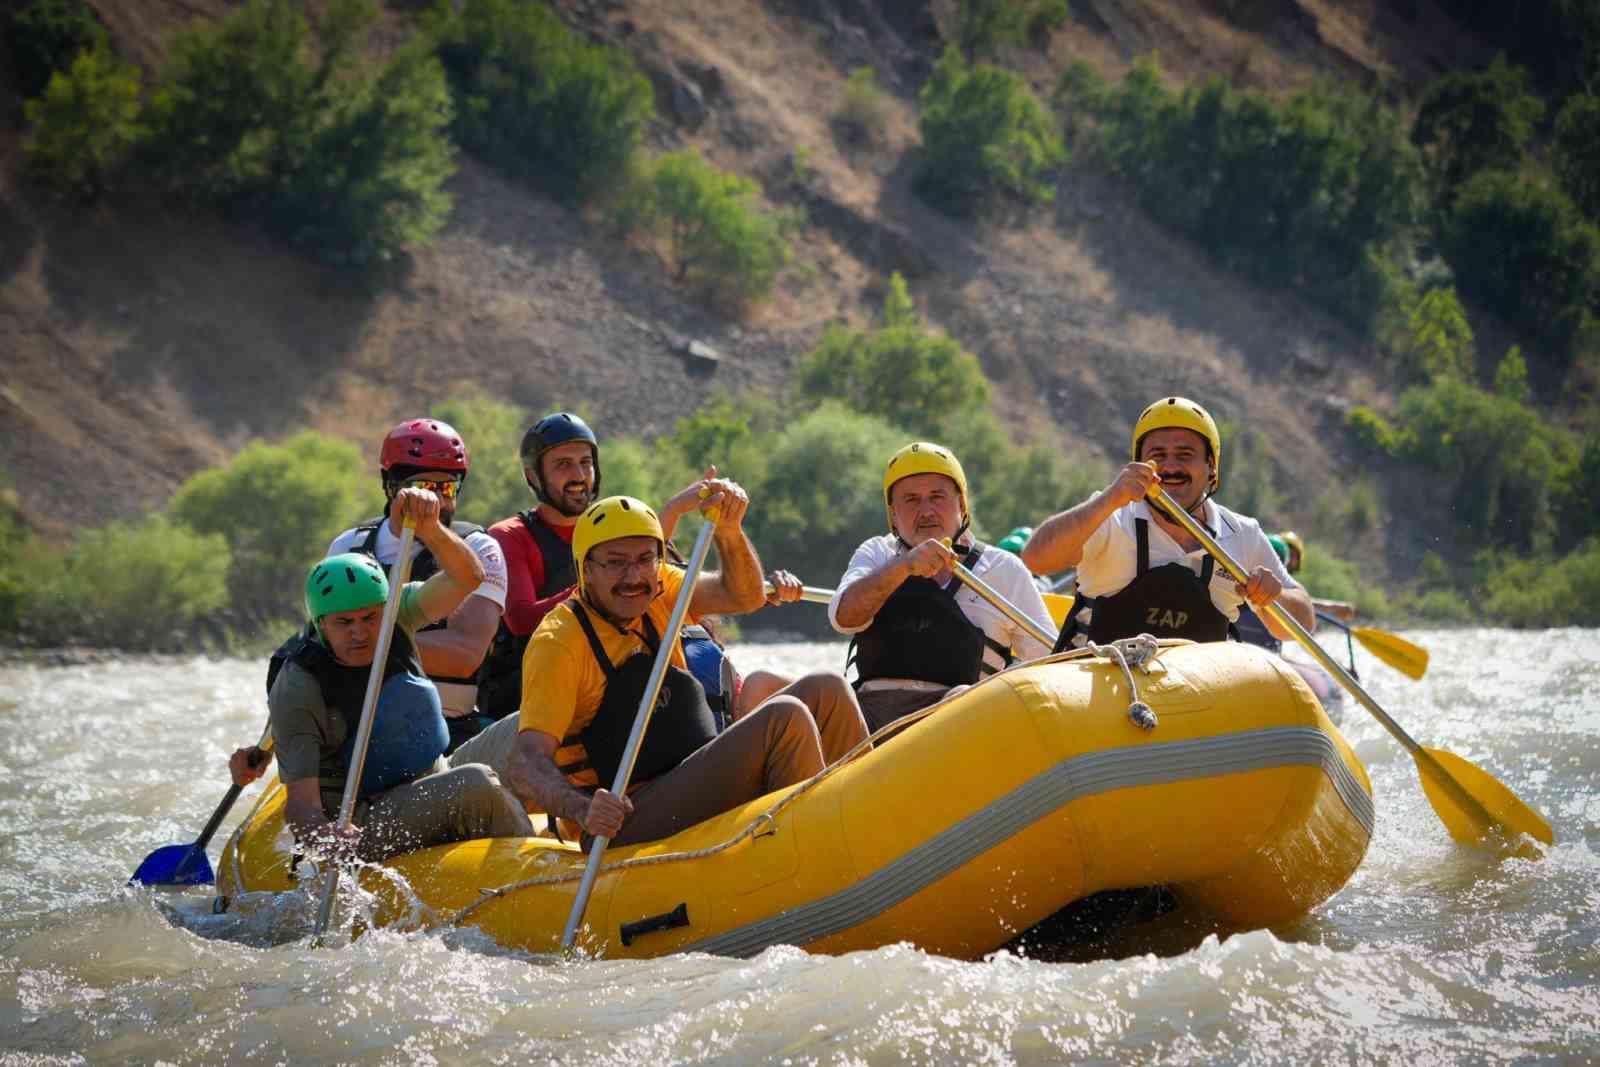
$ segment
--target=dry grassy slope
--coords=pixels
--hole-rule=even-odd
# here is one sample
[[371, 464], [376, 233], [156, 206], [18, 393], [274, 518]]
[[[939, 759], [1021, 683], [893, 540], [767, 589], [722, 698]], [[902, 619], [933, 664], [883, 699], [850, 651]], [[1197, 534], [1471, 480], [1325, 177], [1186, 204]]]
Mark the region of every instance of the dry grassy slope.
[[[656, 148], [693, 144], [722, 166], [760, 177], [774, 198], [806, 204], [813, 222], [799, 249], [802, 264], [776, 299], [735, 323], [686, 299], [643, 250], [623, 247], [600, 227], [464, 160], [451, 225], [397, 285], [370, 296], [248, 230], [167, 206], [128, 202], [87, 211], [41, 202], [15, 182], [18, 131], [6, 130], [0, 156], [0, 438], [13, 471], [42, 489], [27, 496], [41, 526], [57, 528], [160, 506], [184, 477], [256, 438], [312, 425], [370, 446], [385, 426], [469, 381], [530, 409], [583, 402], [609, 430], [661, 432], [712, 389], [776, 391], [827, 321], [870, 316], [889, 268], [905, 269], [926, 315], [980, 355], [1005, 413], [1023, 434], [1119, 456], [1133, 415], [1158, 392], [1184, 391], [1270, 435], [1282, 484], [1332, 501], [1350, 463], [1330, 443], [1339, 403], [1383, 394], [1357, 339], [1292, 299], [1265, 295], [1218, 274], [1195, 250], [1168, 238], [1086, 174], [1069, 175], [1057, 207], [1005, 223], [965, 224], [937, 215], [909, 193], [909, 152], [917, 143], [913, 93], [955, 5], [885, 0], [561, 0], [572, 21], [631, 49], [659, 80], [713, 65], [724, 83], [698, 131], [663, 120], [651, 134]], [[1060, 30], [1046, 52], [1020, 51], [1011, 58], [1043, 87], [1070, 56], [1083, 56], [1114, 77], [1135, 57], [1157, 49], [1176, 78], [1221, 70], [1252, 84], [1281, 88], [1329, 75], [1415, 86], [1469, 47], [1425, 2], [1088, 0], [1089, 15]], [[887, 146], [863, 153], [838, 144], [827, 120], [850, 68], [870, 62], [897, 98]], [[162, 36], [186, 19], [226, 8], [222, 0], [92, 0], [125, 48], [148, 62], [159, 58]], [[1348, 547], [1404, 568], [1417, 551], [1411, 530], [1375, 530]], [[671, 349], [680, 337], [704, 338], [728, 356], [713, 373], [695, 369]], [[1277, 517], [1306, 524], [1315, 513], [1307, 498]], [[811, 176], [796, 182], [790, 153], [806, 148]], [[1411, 24], [1390, 13], [1402, 5], [1422, 10]]]

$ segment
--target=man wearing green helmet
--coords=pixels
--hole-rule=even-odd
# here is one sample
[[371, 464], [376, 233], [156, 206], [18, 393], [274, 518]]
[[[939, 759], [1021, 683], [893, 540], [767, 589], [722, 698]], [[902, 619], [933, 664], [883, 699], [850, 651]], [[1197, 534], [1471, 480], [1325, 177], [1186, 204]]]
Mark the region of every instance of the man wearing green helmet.
[[[1136, 422], [1132, 436], [1131, 460], [1104, 491], [1040, 524], [1023, 550], [1022, 559], [1036, 575], [1077, 567], [1078, 591], [1055, 647], [1059, 650], [1150, 633], [1157, 637], [1212, 641], [1229, 638], [1242, 606], [1276, 601], [1310, 631], [1316, 624], [1309, 597], [1290, 577], [1255, 519], [1230, 511], [1210, 499], [1220, 486], [1222, 440], [1213, 419], [1199, 404], [1181, 397], [1166, 397], [1148, 406]], [[1184, 527], [1145, 499], [1149, 488], [1158, 482], [1173, 500], [1213, 533], [1219, 544], [1248, 570], [1248, 583], [1234, 583]], [[1290, 636], [1268, 618], [1268, 627], [1279, 639]]]
[[423, 672], [413, 637], [416, 630], [450, 614], [484, 579], [484, 567], [472, 548], [440, 521], [440, 501], [431, 491], [408, 487], [397, 491], [395, 512], [410, 522], [440, 568], [425, 581], [408, 583], [400, 594], [395, 627], [359, 789], [354, 825], [341, 830], [336, 824], [389, 590], [384, 570], [368, 555], [352, 552], [326, 558], [313, 567], [306, 584], [307, 628], [299, 639], [280, 648], [269, 683], [270, 724], [286, 794], [285, 815], [299, 843], [326, 853], [372, 861], [433, 845], [485, 836], [527, 836], [532, 830], [524, 810], [486, 766], [470, 764], [443, 771], [440, 760], [449, 736], [438, 691]]
[[859, 698], [867, 723], [875, 730], [944, 699], [954, 687], [972, 684], [1010, 664], [1014, 650], [1026, 659], [1044, 655], [1050, 650], [960, 582], [950, 564], [960, 561], [1046, 630], [1051, 618], [1027, 569], [1009, 552], [984, 545], [973, 537], [965, 473], [953, 452], [933, 442], [915, 442], [897, 451], [887, 464], [883, 484], [889, 533], [869, 539], [856, 549], [829, 606], [830, 623], [841, 633], [851, 635]]

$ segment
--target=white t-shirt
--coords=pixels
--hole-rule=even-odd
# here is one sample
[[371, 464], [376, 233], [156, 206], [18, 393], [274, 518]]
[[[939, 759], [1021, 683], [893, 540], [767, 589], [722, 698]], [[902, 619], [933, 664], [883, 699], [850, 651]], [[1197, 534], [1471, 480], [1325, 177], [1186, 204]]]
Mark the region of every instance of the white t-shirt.
[[[1088, 598], [1117, 594], [1135, 579], [1137, 570], [1136, 519], [1148, 521], [1149, 565], [1151, 569], [1178, 561], [1200, 575], [1207, 554], [1203, 547], [1186, 553], [1154, 519], [1148, 502], [1137, 501], [1117, 509], [1085, 542], [1077, 574], [1079, 592]], [[1259, 566], [1266, 566], [1287, 589], [1299, 586], [1288, 574], [1256, 519], [1238, 514], [1207, 500], [1203, 522], [1213, 532], [1218, 545], [1249, 573]], [[1236, 621], [1243, 601], [1234, 581], [1220, 564], [1215, 566], [1209, 587], [1212, 602], [1229, 621]]]
[[[463, 539], [481, 561], [485, 572], [484, 580], [470, 595], [483, 597], [494, 603], [499, 611], [503, 612], [507, 593], [507, 568], [500, 544], [485, 532], [477, 531]], [[471, 713], [475, 708], [477, 686], [435, 681], [447, 717], [457, 717]], [[393, 533], [388, 521], [380, 525], [375, 546], [377, 561], [386, 568], [393, 563], [399, 549], [399, 536]], [[346, 552], [358, 551], [367, 534], [364, 530], [352, 528], [336, 536], [328, 547], [326, 555], [330, 556]], [[413, 541], [412, 562], [426, 548], [420, 541]]]
[[[973, 572], [1045, 631], [1053, 633], [1057, 629], [1028, 570], [1018, 557], [1009, 552], [990, 546], [985, 548]], [[1049, 654], [1050, 647], [1041, 643], [971, 589], [964, 587], [955, 596], [955, 601], [967, 618], [1000, 646], [1010, 648], [1021, 659], [1032, 659]], [[837, 618], [839, 599], [845, 589], [907, 551], [896, 536], [886, 534], [866, 540], [855, 552], [828, 607], [829, 620], [836, 631], [849, 636], [861, 632], [871, 625], [872, 619], [857, 627], [842, 626]], [[1004, 663], [994, 650], [985, 646], [984, 661], [999, 670]]]

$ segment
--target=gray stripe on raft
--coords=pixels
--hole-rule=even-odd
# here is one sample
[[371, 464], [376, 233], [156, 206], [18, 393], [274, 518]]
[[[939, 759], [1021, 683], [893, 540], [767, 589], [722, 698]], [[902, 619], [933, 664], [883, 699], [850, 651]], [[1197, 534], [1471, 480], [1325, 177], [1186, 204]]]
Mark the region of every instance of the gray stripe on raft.
[[833, 895], [685, 947], [681, 950], [747, 958], [775, 944], [804, 945], [869, 920], [930, 885], [1031, 824], [1079, 798], [1115, 790], [1294, 765], [1321, 766], [1348, 809], [1370, 837], [1374, 821], [1373, 803], [1327, 734], [1315, 727], [1281, 727], [1222, 737], [1112, 749], [1066, 760], [969, 816], [864, 879]]

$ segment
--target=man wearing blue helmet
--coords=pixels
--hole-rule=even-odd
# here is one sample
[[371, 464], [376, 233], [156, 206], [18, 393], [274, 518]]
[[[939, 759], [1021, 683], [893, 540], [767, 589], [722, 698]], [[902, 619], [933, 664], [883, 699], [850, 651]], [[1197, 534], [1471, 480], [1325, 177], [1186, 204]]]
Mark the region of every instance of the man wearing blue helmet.
[[[518, 709], [522, 690], [521, 662], [530, 636], [547, 614], [572, 594], [578, 577], [571, 544], [576, 522], [597, 498], [602, 480], [597, 436], [585, 420], [570, 411], [556, 411], [541, 418], [526, 431], [519, 447], [525, 479], [537, 501], [536, 506], [494, 524], [487, 532], [500, 544], [506, 567], [507, 584], [504, 614], [481, 673], [478, 707], [494, 721]], [[699, 507], [702, 490], [713, 490], [720, 485], [714, 469], [672, 497], [661, 509], [660, 518], [668, 540], [678, 520]], [[704, 631], [685, 635], [714, 661], [703, 681], [712, 683], [720, 672], [722, 655]], [[780, 587], [778, 597], [787, 600], [798, 596], [797, 588]]]

